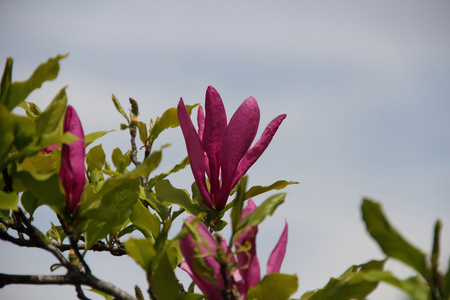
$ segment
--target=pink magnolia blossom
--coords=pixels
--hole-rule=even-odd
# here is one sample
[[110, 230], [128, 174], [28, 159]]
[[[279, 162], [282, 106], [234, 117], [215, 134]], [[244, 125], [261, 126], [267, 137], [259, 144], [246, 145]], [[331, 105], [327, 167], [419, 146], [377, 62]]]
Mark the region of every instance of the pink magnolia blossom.
[[[197, 228], [197, 231], [204, 240], [208, 247], [197, 243], [190, 234], [187, 235], [180, 240], [180, 249], [185, 259], [181, 264], [181, 268], [187, 272], [198, 287], [209, 299], [222, 299], [221, 291], [225, 288], [225, 282], [229, 283], [228, 289], [239, 291], [241, 299], [245, 299], [249, 289], [259, 283], [261, 278], [259, 261], [256, 252], [256, 245], [255, 241], [258, 230], [257, 226], [252, 226], [247, 229], [239, 237], [234, 245], [237, 250], [246, 243], [252, 245], [250, 249], [233, 254], [228, 257], [227, 261], [237, 261], [237, 268], [231, 275], [227, 269], [227, 273], [228, 278], [224, 279], [220, 264], [217, 259], [219, 245], [216, 239], [212, 235], [204, 224], [200, 223]], [[267, 267], [267, 274], [274, 273], [278, 273], [285, 255], [288, 237], [288, 226], [287, 222], [278, 242], [272, 252], [268, 260]], [[195, 266], [199, 264], [199, 260], [203, 260], [205, 266], [211, 269], [215, 278], [212, 281], [197, 273]], [[250, 198], [248, 204], [242, 213], [242, 218], [256, 209], [256, 206]], [[223, 239], [221, 245], [225, 252], [228, 250], [226, 243]], [[191, 222], [195, 217], [189, 217], [186, 221]]]
[[[260, 139], [250, 148], [258, 130], [260, 115], [258, 104], [253, 97], [247, 98], [240, 106], [227, 124], [227, 117], [221, 97], [213, 87], [209, 86], [206, 92], [205, 111], [200, 106], [198, 114], [198, 133], [196, 130], [181, 98], [177, 109], [179, 121], [185, 140], [191, 167], [194, 177], [205, 204], [210, 209], [222, 210], [226, 205], [230, 192], [239, 180], [256, 161], [267, 148], [279, 126], [286, 116], [285, 114], [280, 115], [270, 122], [264, 131]], [[209, 181], [209, 189], [206, 180], [206, 175]]]
[[59, 144], [55, 144], [50, 146], [49, 146], [40, 150], [42, 154], [47, 155], [51, 154], [53, 152], [54, 148], [58, 148], [59, 146]]
[[78, 207], [85, 182], [85, 169], [84, 165], [85, 157], [85, 138], [81, 123], [74, 108], [70, 104], [67, 108], [64, 120], [63, 132], [69, 132], [80, 138], [69, 145], [63, 143], [61, 157], [60, 177], [66, 194], [66, 210], [69, 214], [75, 212], [76, 208]]

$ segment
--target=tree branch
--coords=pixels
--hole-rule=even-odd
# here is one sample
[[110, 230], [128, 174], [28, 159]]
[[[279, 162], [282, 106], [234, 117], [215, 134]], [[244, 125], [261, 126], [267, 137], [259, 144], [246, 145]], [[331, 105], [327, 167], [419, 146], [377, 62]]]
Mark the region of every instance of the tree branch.
[[130, 295], [109, 282], [101, 281], [92, 275], [84, 274], [79, 272], [73, 273], [72, 272], [65, 275], [16, 275], [0, 273], [0, 288], [10, 284], [23, 284], [46, 285], [85, 285], [113, 296], [118, 300], [137, 300]]

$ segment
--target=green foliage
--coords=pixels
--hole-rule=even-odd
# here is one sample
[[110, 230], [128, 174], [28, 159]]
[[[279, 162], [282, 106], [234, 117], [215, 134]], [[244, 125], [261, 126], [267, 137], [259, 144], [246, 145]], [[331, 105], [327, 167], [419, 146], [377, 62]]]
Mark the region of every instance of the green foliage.
[[361, 276], [365, 281], [370, 282], [382, 282], [387, 283], [398, 288], [408, 294], [412, 298], [416, 300], [430, 300], [430, 291], [428, 287], [424, 281], [418, 276], [411, 277], [403, 280], [396, 278], [391, 272], [387, 271], [372, 271], [366, 273]]
[[377, 287], [378, 281], [365, 280], [364, 276], [367, 272], [378, 271], [382, 271], [385, 261], [371, 261], [365, 264], [352, 266], [337, 278], [331, 278], [327, 285], [321, 289], [305, 293], [299, 300], [350, 300], [352, 299], [363, 300]]
[[160, 221], [158, 217], [153, 214], [143, 205], [141, 201], [136, 201], [132, 208], [132, 210], [129, 218], [134, 225], [143, 233], [146, 238], [155, 238], [159, 236], [160, 230]]
[[280, 190], [285, 188], [286, 186], [294, 184], [298, 184], [299, 182], [280, 180], [276, 182], [269, 186], [254, 186], [248, 190], [245, 194], [245, 199], [251, 198], [266, 192], [273, 190]]
[[[150, 133], [148, 139], [150, 144], [165, 130], [169, 128], [173, 128], [179, 126], [178, 118], [177, 113], [177, 109], [173, 107], [166, 110], [161, 116], [157, 118], [153, 125], [150, 129]], [[189, 114], [191, 114], [192, 109], [200, 104], [196, 104], [194, 105], [186, 105], [186, 108]]]
[[290, 296], [296, 292], [298, 288], [298, 279], [296, 275], [292, 275], [276, 273], [271, 273], [273, 274], [268, 274], [255, 286], [250, 289], [247, 295], [246, 299], [250, 300], [253, 299], [269, 299], [286, 300], [290, 299]]
[[41, 64], [33, 73], [28, 80], [21, 82], [15, 82], [11, 83], [12, 59], [8, 58], [2, 79], [0, 96], [0, 100], [10, 112], [18, 105], [35, 89], [40, 87], [43, 82], [54, 80], [59, 72], [59, 61], [68, 55], [58, 55], [57, 57], [51, 58], [45, 63]]
[[385, 254], [391, 257], [399, 260], [416, 270], [423, 278], [427, 279], [429, 275], [429, 269], [427, 265], [425, 254], [405, 240], [398, 231], [393, 228], [385, 216], [381, 208], [380, 204], [370, 200], [364, 199], [362, 207], [363, 219], [365, 222], [369, 233], [378, 243]]
[[264, 220], [268, 216], [272, 215], [278, 206], [282, 204], [285, 198], [285, 193], [280, 193], [282, 194], [277, 194], [272, 196], [267, 199], [251, 213], [244, 217], [238, 225], [235, 230], [233, 237], [235, 239], [244, 231], [250, 226], [256, 226]]
[[22, 205], [28, 213], [32, 216], [37, 208], [43, 204], [41, 200], [34, 195], [34, 194], [27, 190], [28, 191], [23, 192], [22, 196], [21, 197], [21, 201]]
[[18, 198], [17, 194], [11, 193], [6, 193], [0, 190], [0, 200], [1, 198], [0, 205], [0, 210], [16, 210], [17, 208]]
[[168, 205], [175, 204], [185, 209], [189, 213], [193, 215], [198, 215], [202, 211], [201, 207], [189, 198], [189, 195], [186, 190], [183, 190], [174, 188], [168, 180], [162, 180], [156, 182], [155, 187], [157, 197], [161, 204]]

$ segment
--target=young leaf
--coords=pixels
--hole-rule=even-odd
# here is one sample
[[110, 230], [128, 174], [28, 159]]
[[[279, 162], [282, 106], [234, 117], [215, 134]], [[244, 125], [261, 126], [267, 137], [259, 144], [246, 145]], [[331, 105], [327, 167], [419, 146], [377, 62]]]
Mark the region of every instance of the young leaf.
[[28, 213], [32, 216], [37, 208], [43, 204], [40, 200], [29, 191], [24, 191], [21, 197], [21, 201], [22, 205]]
[[64, 215], [65, 209], [65, 195], [61, 183], [60, 179], [58, 174], [54, 173], [45, 174], [31, 173], [24, 171], [19, 170], [16, 174], [15, 179], [20, 180], [21, 184], [28, 190], [30, 191], [45, 204], [51, 207], [57, 214]]
[[362, 265], [355, 265], [346, 270], [342, 275], [337, 278], [331, 278], [327, 285], [321, 289], [305, 293], [299, 300], [321, 300], [325, 299], [330, 300], [354, 300], [352, 299], [364, 300], [378, 285], [378, 280], [365, 280], [362, 275], [372, 271], [382, 271], [385, 261], [371, 261]]
[[18, 196], [17, 194], [13, 192], [11, 193], [6, 193], [1, 190], [0, 191], [0, 210], [17, 210]]
[[[161, 132], [169, 128], [173, 128], [179, 126], [178, 117], [176, 108], [172, 107], [165, 111], [162, 116], [157, 118], [153, 126], [150, 130], [149, 142], [151, 143], [158, 137]], [[190, 114], [193, 108], [199, 105], [200, 104], [197, 104], [193, 105], [186, 105], [186, 108], [189, 114]]]
[[269, 186], [254, 186], [249, 189], [245, 194], [245, 199], [251, 198], [271, 190], [280, 190], [284, 188], [288, 185], [294, 184], [298, 184], [299, 182], [281, 180], [276, 182]]
[[164, 179], [171, 174], [179, 171], [183, 169], [188, 165], [189, 165], [189, 159], [190, 158], [186, 157], [178, 164], [173, 167], [170, 171], [166, 173], [162, 173], [152, 178], [148, 181], [148, 187], [150, 188], [154, 186], [155, 182], [159, 181]]
[[235, 234], [233, 236], [234, 239], [238, 238], [241, 233], [249, 226], [256, 226], [264, 220], [266, 216], [272, 215], [278, 206], [283, 203], [285, 198], [285, 194], [281, 193], [270, 197], [266, 200], [251, 213], [244, 217], [241, 221], [236, 228]]
[[137, 125], [139, 132], [140, 139], [143, 145], [144, 144], [145, 146], [148, 136], [147, 127], [145, 123], [140, 121], [139, 121]]
[[130, 238], [124, 245], [126, 251], [129, 256], [134, 259], [137, 264], [139, 265], [147, 272], [150, 268], [156, 255], [156, 252], [151, 241], [147, 239], [140, 239]]
[[145, 237], [151, 237], [155, 238], [159, 235], [160, 229], [160, 221], [158, 217], [153, 214], [146, 208], [142, 205], [141, 201], [135, 201], [137, 202], [133, 205], [131, 213], [129, 217], [132, 223], [143, 233]]
[[429, 276], [429, 270], [426, 261], [426, 255], [423, 253], [404, 239], [399, 232], [392, 227], [382, 211], [380, 204], [370, 200], [364, 199], [362, 206], [363, 219], [365, 222], [369, 233], [378, 243], [385, 254], [401, 261], [415, 269], [424, 279], [428, 280]]
[[127, 167], [131, 164], [131, 159], [130, 155], [131, 151], [127, 151], [124, 155], [122, 152], [119, 148], [115, 148], [112, 153], [112, 161], [114, 165], [116, 168], [116, 172], [121, 173], [123, 173]]
[[67, 105], [67, 97], [65, 91], [65, 87], [60, 90], [46, 110], [39, 115], [36, 120], [36, 130], [38, 135], [44, 134], [48, 134], [54, 132], [57, 128], [58, 125], [62, 119]]
[[99, 131], [91, 133], [86, 135], [85, 138], [86, 147], [87, 147], [93, 142], [99, 138], [103, 136], [108, 133], [115, 131], [116, 130], [111, 130], [109, 131]]
[[15, 135], [14, 146], [20, 151], [22, 150], [32, 143], [35, 138], [36, 135], [34, 123], [33, 121], [26, 117], [18, 116], [14, 116], [15, 118]]
[[11, 85], [12, 71], [13, 59], [9, 56], [6, 61], [5, 66], [0, 85], [0, 102], [2, 105], [5, 101], [7, 93]]
[[58, 55], [57, 57], [51, 58], [46, 62], [38, 66], [28, 80], [21, 82], [13, 82], [10, 86], [5, 97], [4, 102], [6, 108], [10, 111], [27, 98], [28, 95], [35, 89], [41, 87], [42, 83], [46, 81], [50, 81], [55, 79], [59, 71], [59, 61], [68, 55]]
[[449, 258], [448, 268], [447, 266], [447, 271], [444, 277], [443, 287], [444, 299], [450, 299], [450, 260]]
[[88, 171], [91, 171], [95, 169], [101, 170], [104, 164], [105, 160], [105, 153], [103, 149], [102, 148], [102, 144], [95, 146], [90, 149], [86, 156], [86, 163], [88, 167]]
[[12, 146], [14, 141], [15, 118], [6, 108], [3, 104], [0, 103], [0, 133], [1, 131], [0, 138], [0, 162], [2, 162], [4, 157], [6, 157]]
[[180, 290], [180, 286], [170, 263], [166, 252], [159, 259], [151, 277], [153, 285], [153, 289], [158, 299], [177, 300]]
[[174, 188], [168, 180], [157, 181], [155, 186], [156, 194], [157, 199], [163, 204], [166, 205], [175, 204], [183, 208], [190, 214], [195, 216], [199, 214], [202, 210], [199, 205], [194, 203], [189, 197], [188, 193], [184, 190]]
[[112, 98], [113, 102], [118, 112], [127, 120], [129, 126], [130, 123], [130, 119], [129, 118], [123, 109], [120, 103], [117, 99], [113, 93]]
[[360, 277], [369, 282], [384, 282], [396, 287], [402, 290], [414, 299], [417, 300], [430, 300], [430, 291], [427, 285], [419, 276], [413, 277], [403, 280], [396, 278], [391, 272], [387, 271], [380, 271], [375, 270], [360, 274]]
[[243, 176], [239, 182], [237, 191], [236, 196], [231, 214], [232, 226], [232, 231], [235, 232], [238, 225], [241, 219], [241, 215], [243, 206], [245, 190], [246, 190], [247, 176]]
[[268, 274], [255, 286], [249, 289], [246, 299], [274, 299], [281, 300], [286, 299], [286, 300], [290, 299], [290, 296], [296, 292], [298, 288], [298, 279], [296, 275], [292, 275], [277, 273], [271, 273], [273, 274]]

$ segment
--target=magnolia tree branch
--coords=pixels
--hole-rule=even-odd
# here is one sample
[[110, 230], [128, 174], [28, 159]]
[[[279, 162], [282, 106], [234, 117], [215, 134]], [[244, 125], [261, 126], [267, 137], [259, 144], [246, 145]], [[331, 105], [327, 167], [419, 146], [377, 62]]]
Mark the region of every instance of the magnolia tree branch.
[[[79, 246], [76, 241], [70, 237], [71, 245], [59, 245], [54, 243], [49, 244], [42, 240], [21, 209], [17, 211], [13, 211], [13, 215], [17, 221], [12, 223], [0, 218], [0, 223], [7, 227], [17, 231], [20, 234], [18, 238], [12, 236], [6, 232], [6, 230], [0, 229], [0, 239], [13, 243], [19, 246], [34, 247], [43, 249], [49, 252], [56, 257], [59, 263], [67, 270], [67, 274], [55, 276], [49, 275], [20, 275], [4, 274], [0, 273], [0, 288], [10, 284], [21, 284], [70, 285], [74, 285], [79, 299], [87, 299], [82, 290], [80, 285], [85, 285], [97, 290], [104, 292], [118, 299], [136, 299], [110, 283], [102, 281], [92, 275], [88, 266], [79, 252]], [[72, 249], [84, 268], [84, 272], [81, 271], [78, 266], [70, 263], [62, 254], [59, 247], [64, 248], [68, 246], [67, 250]], [[29, 239], [25, 239], [23, 235], [27, 235]]]
[[23, 284], [46, 285], [74, 285], [76, 286], [85, 285], [97, 290], [104, 292], [118, 299], [129, 300], [137, 300], [127, 293], [110, 283], [100, 280], [94, 276], [89, 274], [69, 272], [68, 274], [64, 275], [16, 275], [0, 273], [0, 288], [1, 288], [9, 284]]

